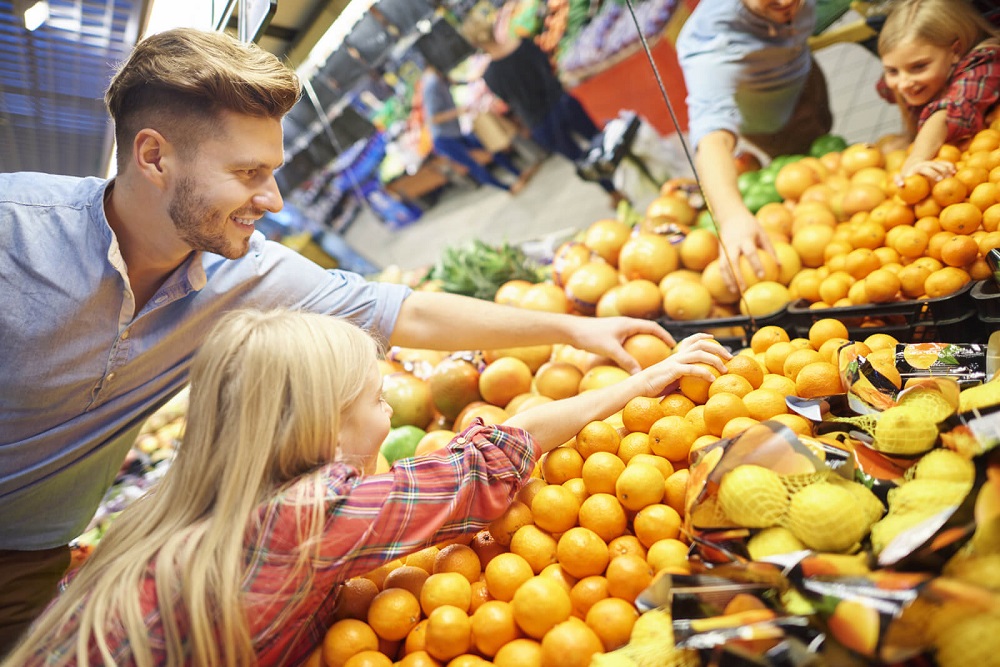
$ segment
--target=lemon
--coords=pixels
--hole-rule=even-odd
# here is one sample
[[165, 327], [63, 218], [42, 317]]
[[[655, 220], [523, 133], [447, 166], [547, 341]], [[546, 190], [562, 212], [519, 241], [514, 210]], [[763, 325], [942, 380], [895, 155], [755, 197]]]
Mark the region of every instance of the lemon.
[[880, 554], [900, 533], [913, 527], [930, 517], [934, 513], [916, 513], [898, 514], [890, 512], [890, 514], [884, 517], [879, 521], [872, 525], [870, 536], [872, 548], [875, 554]]
[[936, 643], [937, 648], [936, 661], [940, 667], [966, 667], [970, 665], [983, 665], [996, 664], [996, 658], [1000, 651], [1000, 614], [979, 614], [957, 621], [947, 632], [941, 633]]
[[1000, 553], [992, 553], [980, 555], [968, 555], [961, 553], [951, 559], [944, 568], [944, 575], [981, 586], [995, 592], [1000, 590]]
[[806, 549], [805, 545], [786, 528], [782, 527], [773, 527], [762, 530], [748, 540], [747, 547], [750, 557], [754, 560], [760, 560], [770, 556], [794, 552]]
[[[984, 384], [962, 390], [959, 396], [959, 412], [966, 412], [975, 409], [979, 409], [1000, 403], [1000, 382], [995, 381], [991, 381]], [[999, 373], [996, 377], [1000, 377]]]
[[918, 480], [936, 480], [972, 484], [975, 476], [975, 467], [971, 460], [949, 449], [938, 448], [927, 453], [912, 467], [907, 472], [908, 476]]
[[807, 486], [792, 496], [788, 509], [785, 524], [800, 541], [810, 548], [820, 551], [841, 552], [853, 547], [866, 535], [871, 525], [867, 519], [861, 505], [850, 490], [826, 481]]
[[898, 455], [913, 455], [925, 452], [933, 447], [938, 437], [937, 422], [917, 408], [905, 406], [893, 406], [880, 414], [874, 433], [874, 447], [881, 452]]
[[869, 525], [880, 519], [886, 513], [886, 508], [875, 494], [865, 486], [854, 481], [847, 480], [837, 474], [833, 474], [828, 477], [828, 481], [851, 492], [859, 504]]
[[889, 491], [887, 498], [890, 512], [897, 515], [906, 513], [933, 514], [950, 506], [957, 505], [963, 501], [971, 488], [971, 482], [967, 483], [944, 481], [932, 479], [916, 479], [906, 482], [896, 488]]
[[727, 517], [738, 525], [749, 528], [764, 528], [777, 525], [788, 508], [788, 495], [779, 475], [771, 470], [760, 466], [747, 464], [738, 466], [723, 476], [718, 491], [718, 499], [720, 507]]
[[907, 391], [897, 402], [897, 406], [910, 407], [918, 410], [936, 423], [942, 421], [954, 413], [955, 409], [940, 392], [930, 387], [914, 387]]

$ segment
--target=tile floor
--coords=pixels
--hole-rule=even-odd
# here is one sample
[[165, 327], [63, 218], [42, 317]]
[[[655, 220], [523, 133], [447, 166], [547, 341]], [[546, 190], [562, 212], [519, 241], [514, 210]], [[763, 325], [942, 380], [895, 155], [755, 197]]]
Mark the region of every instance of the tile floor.
[[[366, 208], [344, 233], [344, 240], [360, 254], [380, 268], [395, 264], [405, 270], [432, 265], [446, 246], [459, 245], [473, 238], [492, 243], [521, 243], [539, 239], [542, 246], [556, 244], [596, 220], [614, 215], [607, 196], [596, 184], [583, 182], [576, 177], [573, 166], [559, 155], [546, 160], [537, 174], [516, 197], [489, 187], [451, 186], [417, 222], [398, 230], [391, 230]], [[815, 55], [827, 78], [834, 120], [833, 132], [844, 136], [849, 142], [874, 141], [885, 134], [901, 131], [897, 108], [880, 100], [873, 89], [881, 70], [877, 57], [858, 44], [840, 43], [818, 50]], [[664, 139], [678, 171], [686, 170], [678, 137]], [[633, 198], [640, 210], [656, 195], [648, 187], [635, 193]], [[848, 14], [841, 21], [857, 19]]]

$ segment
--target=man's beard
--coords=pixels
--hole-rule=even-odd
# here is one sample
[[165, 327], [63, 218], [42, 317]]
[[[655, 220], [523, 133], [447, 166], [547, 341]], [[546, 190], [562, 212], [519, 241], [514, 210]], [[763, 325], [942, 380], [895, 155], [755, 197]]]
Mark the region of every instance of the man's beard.
[[176, 191], [168, 207], [168, 212], [181, 239], [195, 250], [214, 253], [230, 259], [238, 259], [247, 253], [249, 246], [248, 238], [239, 246], [227, 240], [226, 233], [230, 218], [205, 202], [204, 198], [197, 194], [193, 178], [185, 177], [178, 182]]

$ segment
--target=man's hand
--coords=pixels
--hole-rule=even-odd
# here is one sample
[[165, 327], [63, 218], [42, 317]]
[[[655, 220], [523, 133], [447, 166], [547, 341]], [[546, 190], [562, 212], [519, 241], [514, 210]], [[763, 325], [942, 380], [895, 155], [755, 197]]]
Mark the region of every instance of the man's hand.
[[624, 342], [632, 336], [641, 333], [654, 335], [673, 347], [676, 343], [670, 334], [654, 321], [634, 318], [620, 317], [597, 318], [587, 317], [578, 317], [574, 326], [573, 341], [574, 346], [609, 358], [631, 374], [641, 370], [640, 364], [623, 348]]
[[745, 256], [751, 268], [759, 279], [764, 276], [764, 268], [757, 251], [760, 249], [774, 256], [775, 252], [771, 242], [757, 220], [746, 208], [738, 213], [719, 221], [720, 231], [720, 266], [722, 278], [730, 291], [744, 290], [746, 286], [739, 268], [740, 256]]

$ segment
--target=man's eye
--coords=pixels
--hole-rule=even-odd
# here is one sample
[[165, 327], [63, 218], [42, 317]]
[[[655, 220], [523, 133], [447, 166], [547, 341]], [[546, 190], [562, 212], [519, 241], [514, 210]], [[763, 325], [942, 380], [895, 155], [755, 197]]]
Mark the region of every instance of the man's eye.
[[251, 178], [255, 177], [257, 175], [258, 171], [257, 169], [244, 169], [246, 170], [242, 170], [242, 172], [246, 177]]

